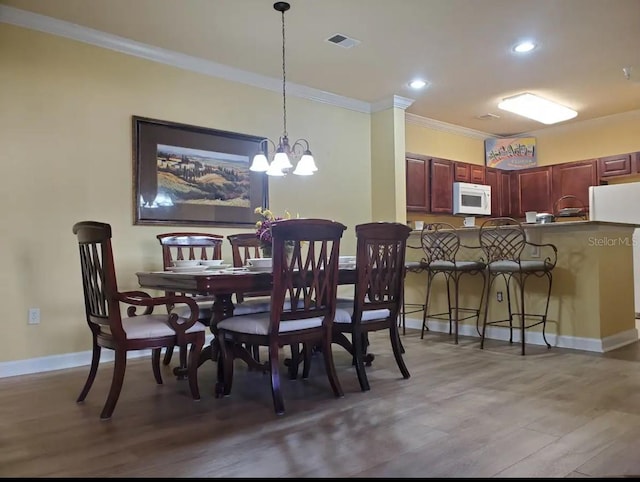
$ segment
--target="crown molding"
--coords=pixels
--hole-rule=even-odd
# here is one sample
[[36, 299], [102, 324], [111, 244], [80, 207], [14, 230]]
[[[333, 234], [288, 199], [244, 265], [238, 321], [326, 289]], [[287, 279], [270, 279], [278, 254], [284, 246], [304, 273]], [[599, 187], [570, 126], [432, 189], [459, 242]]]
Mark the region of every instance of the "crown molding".
[[393, 95], [392, 97], [379, 101], [371, 105], [371, 113], [373, 113], [392, 108], [399, 108], [405, 110], [412, 105], [416, 101], [413, 99], [404, 97], [397, 95]]
[[[156, 47], [146, 44], [46, 16], [0, 4], [0, 22], [6, 23], [82, 42], [148, 60], [195, 72], [276, 92], [282, 92], [282, 80], [257, 74], [199, 58]], [[370, 103], [293, 83], [287, 82], [287, 93], [293, 96], [354, 111], [368, 114], [372, 112]]]
[[405, 113], [405, 122], [436, 130], [478, 139], [495, 138], [495, 135], [447, 123], [409, 113]]

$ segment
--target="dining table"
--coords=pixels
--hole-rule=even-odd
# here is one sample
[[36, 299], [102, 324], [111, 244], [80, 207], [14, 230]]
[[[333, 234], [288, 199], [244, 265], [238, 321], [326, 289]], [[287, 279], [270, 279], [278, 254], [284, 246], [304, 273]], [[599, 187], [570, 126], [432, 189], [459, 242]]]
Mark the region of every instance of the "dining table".
[[[273, 283], [273, 275], [270, 269], [251, 269], [247, 267], [237, 268], [196, 270], [158, 271], [146, 271], [136, 272], [140, 288], [213, 297], [212, 314], [209, 325], [211, 332], [215, 335], [210, 345], [204, 346], [199, 359], [199, 366], [209, 360], [218, 361], [219, 351], [215, 337], [216, 332], [215, 328], [218, 322], [233, 315], [235, 305], [232, 300], [234, 293], [238, 293], [271, 290]], [[355, 264], [339, 265], [338, 285], [344, 285], [355, 284], [357, 277]], [[184, 377], [186, 373], [186, 367], [176, 367], [173, 372], [179, 377]]]

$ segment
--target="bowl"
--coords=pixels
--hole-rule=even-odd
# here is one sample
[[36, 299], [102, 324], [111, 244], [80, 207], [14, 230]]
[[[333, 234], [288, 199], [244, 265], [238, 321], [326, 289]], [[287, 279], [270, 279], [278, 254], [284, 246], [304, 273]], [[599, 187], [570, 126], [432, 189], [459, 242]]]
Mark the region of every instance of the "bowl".
[[201, 265], [208, 266], [219, 266], [223, 264], [223, 260], [219, 259], [221, 260], [201, 260], [200, 263]]
[[176, 267], [192, 267], [200, 265], [200, 260], [174, 260], [172, 264]]
[[267, 268], [272, 266], [272, 258], [251, 258], [247, 259], [247, 266], [249, 266], [259, 268]]

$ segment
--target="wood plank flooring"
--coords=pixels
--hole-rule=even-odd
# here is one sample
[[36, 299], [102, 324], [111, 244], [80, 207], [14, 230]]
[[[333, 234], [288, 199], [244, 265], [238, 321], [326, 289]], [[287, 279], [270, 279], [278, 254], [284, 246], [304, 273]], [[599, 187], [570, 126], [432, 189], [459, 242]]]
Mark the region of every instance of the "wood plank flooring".
[[84, 404], [74, 403], [87, 375], [88, 367], [19, 377], [0, 379], [0, 477], [519, 477], [603, 477], [640, 475], [640, 348], [638, 343], [604, 355], [528, 345], [526, 357], [519, 356], [519, 345], [490, 340], [482, 351], [476, 338], [463, 338], [457, 347], [447, 334], [429, 333], [420, 341], [419, 331], [409, 330], [403, 338], [411, 378], [403, 381], [392, 355], [387, 337], [374, 333], [370, 350], [377, 356], [368, 372], [372, 390], [362, 393], [348, 355], [334, 344], [336, 364], [346, 397], [333, 398], [320, 356], [315, 357], [309, 380], [283, 381], [287, 414], [278, 418], [273, 412], [268, 375], [249, 371], [239, 362], [231, 397], [214, 399], [215, 364], [207, 363], [199, 371], [202, 401], [192, 402], [186, 381], [176, 381], [168, 367], [163, 367], [164, 385], [155, 385], [148, 358], [129, 361], [121, 396], [111, 421], [99, 421], [112, 373], [112, 364], [101, 365], [96, 381]]

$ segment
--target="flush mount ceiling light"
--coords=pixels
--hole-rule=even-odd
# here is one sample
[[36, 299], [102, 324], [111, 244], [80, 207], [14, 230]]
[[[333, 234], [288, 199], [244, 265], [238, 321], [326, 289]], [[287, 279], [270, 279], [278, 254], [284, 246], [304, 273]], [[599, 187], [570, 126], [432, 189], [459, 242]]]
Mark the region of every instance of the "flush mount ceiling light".
[[427, 84], [424, 80], [420, 79], [415, 79], [410, 82], [409, 85], [412, 89], [420, 89], [424, 88]]
[[553, 124], [577, 117], [577, 112], [564, 106], [530, 93], [525, 93], [506, 98], [498, 104], [499, 108], [540, 122], [546, 124]]
[[513, 47], [513, 51], [517, 53], [526, 53], [531, 51], [535, 49], [537, 45], [534, 42], [530, 41], [524, 41], [517, 44]]
[[[283, 107], [283, 134], [279, 139], [277, 145], [271, 139], [264, 139], [261, 143], [261, 151], [254, 156], [250, 171], [265, 172], [270, 176], [283, 176], [292, 168], [291, 159], [295, 160], [299, 158], [293, 174], [306, 176], [311, 175], [317, 170], [307, 139], [298, 139], [293, 144], [289, 144], [287, 129], [286, 106], [286, 79], [285, 56], [285, 26], [284, 13], [291, 8], [288, 2], [277, 2], [272, 6], [276, 11], [281, 12], [282, 36], [282, 85]], [[274, 157], [270, 163], [268, 157]]]

